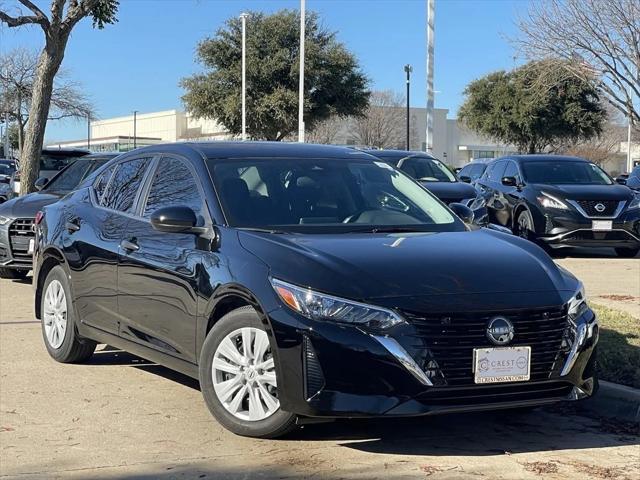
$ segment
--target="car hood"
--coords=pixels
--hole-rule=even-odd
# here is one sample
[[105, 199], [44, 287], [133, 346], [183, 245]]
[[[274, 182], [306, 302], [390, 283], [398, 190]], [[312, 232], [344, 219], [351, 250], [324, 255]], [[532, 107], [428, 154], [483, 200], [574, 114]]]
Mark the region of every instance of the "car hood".
[[62, 195], [42, 192], [36, 192], [12, 199], [0, 205], [0, 215], [7, 216], [13, 218], [34, 218], [37, 212], [47, 205], [54, 203], [60, 199]]
[[243, 247], [261, 259], [271, 270], [271, 275], [284, 281], [345, 297], [362, 300], [388, 297], [509, 292], [538, 292], [576, 289], [576, 280], [565, 271], [561, 271], [544, 251], [532, 243], [514, 236], [485, 229], [471, 231], [439, 233], [307, 235], [239, 232], [239, 239]]
[[557, 185], [535, 184], [534, 187], [539, 190], [550, 194], [560, 199], [575, 200], [615, 200], [619, 201], [632, 199], [633, 193], [628, 187], [617, 184], [609, 185]]
[[445, 202], [450, 201], [458, 201], [464, 199], [474, 198], [477, 196], [477, 192], [473, 186], [463, 182], [421, 182], [422, 185], [430, 191], [437, 197]]

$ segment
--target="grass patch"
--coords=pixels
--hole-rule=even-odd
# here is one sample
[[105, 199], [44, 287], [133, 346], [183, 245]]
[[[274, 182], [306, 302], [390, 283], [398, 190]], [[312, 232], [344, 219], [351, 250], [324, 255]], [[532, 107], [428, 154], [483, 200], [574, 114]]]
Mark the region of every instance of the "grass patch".
[[598, 346], [598, 370], [600, 379], [622, 384], [640, 389], [640, 321], [631, 315], [626, 313], [591, 303], [591, 307], [597, 314], [600, 326], [600, 338]]

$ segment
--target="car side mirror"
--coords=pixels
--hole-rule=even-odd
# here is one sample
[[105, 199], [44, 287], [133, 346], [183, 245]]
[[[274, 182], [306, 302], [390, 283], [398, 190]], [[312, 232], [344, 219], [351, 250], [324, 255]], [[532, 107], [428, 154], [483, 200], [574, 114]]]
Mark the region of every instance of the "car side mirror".
[[503, 177], [501, 181], [502, 184], [506, 186], [515, 187], [519, 186], [518, 185], [518, 182], [516, 178], [514, 177]]
[[617, 183], [621, 185], [627, 185], [627, 180], [623, 177], [618, 177], [615, 179], [616, 183]]
[[195, 212], [191, 208], [183, 206], [172, 206], [170, 207], [164, 207], [157, 210], [151, 215], [150, 221], [153, 228], [158, 231], [163, 232], [176, 233], [183, 232], [202, 233], [200, 228], [196, 227], [197, 219]]
[[450, 203], [449, 207], [464, 223], [469, 224], [473, 223], [474, 217], [474, 212], [468, 207], [460, 203]]
[[469, 176], [463, 175], [459, 177], [462, 182], [467, 183], [471, 183], [471, 177]]
[[47, 185], [49, 181], [46, 177], [41, 177], [37, 179], [34, 185], [37, 190], [39, 191], [45, 188]]

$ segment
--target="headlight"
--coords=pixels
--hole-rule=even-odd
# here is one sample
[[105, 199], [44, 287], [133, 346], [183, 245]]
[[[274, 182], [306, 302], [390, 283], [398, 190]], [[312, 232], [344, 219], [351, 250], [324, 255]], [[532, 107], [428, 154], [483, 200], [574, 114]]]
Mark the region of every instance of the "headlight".
[[587, 310], [588, 306], [585, 292], [583, 284], [580, 281], [578, 289], [576, 293], [569, 301], [569, 307], [568, 311], [569, 317], [573, 322], [577, 319]]
[[10, 222], [11, 219], [7, 217], [1, 216], [0, 217], [0, 226], [5, 225]]
[[636, 209], [640, 208], [640, 194], [636, 194], [629, 204], [628, 209], [629, 210]]
[[537, 197], [537, 199], [541, 206], [545, 208], [564, 209], [568, 209], [567, 205], [562, 201], [545, 192], [541, 192], [541, 195]]
[[395, 312], [383, 308], [356, 302], [316, 292], [312, 290], [303, 288], [275, 279], [271, 279], [272, 286], [282, 301], [291, 309], [311, 319], [318, 320], [324, 320], [359, 326], [365, 326], [378, 329], [387, 329], [405, 321]]

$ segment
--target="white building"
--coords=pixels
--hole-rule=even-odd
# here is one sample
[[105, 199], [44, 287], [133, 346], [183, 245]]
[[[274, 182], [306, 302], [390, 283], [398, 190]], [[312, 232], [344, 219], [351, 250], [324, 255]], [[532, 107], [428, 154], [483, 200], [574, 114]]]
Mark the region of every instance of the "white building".
[[[214, 120], [198, 119], [187, 113], [177, 110], [169, 110], [151, 113], [138, 113], [135, 117], [131, 115], [95, 121], [90, 124], [91, 138], [48, 145], [50, 147], [66, 147], [85, 148], [89, 146], [92, 151], [127, 151], [137, 147], [161, 143], [194, 140], [226, 140], [234, 138], [223, 126]], [[491, 158], [515, 151], [514, 147], [507, 147], [478, 136], [459, 125], [456, 119], [447, 119], [448, 109], [436, 109], [433, 122], [434, 141], [432, 153], [446, 163], [453, 166], [460, 166], [475, 158]], [[411, 148], [415, 150], [425, 150], [426, 108], [411, 108]], [[355, 145], [356, 143], [350, 123], [347, 118], [332, 143], [346, 145]], [[403, 142], [395, 148], [405, 148]]]

